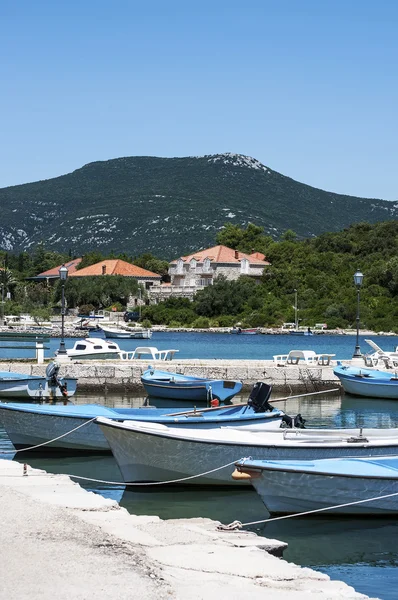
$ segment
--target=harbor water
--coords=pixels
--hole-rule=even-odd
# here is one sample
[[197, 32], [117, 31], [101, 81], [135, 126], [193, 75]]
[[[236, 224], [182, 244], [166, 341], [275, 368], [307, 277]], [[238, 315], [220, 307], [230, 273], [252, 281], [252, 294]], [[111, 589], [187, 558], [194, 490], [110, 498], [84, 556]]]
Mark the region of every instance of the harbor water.
[[[122, 350], [130, 351], [139, 346], [153, 346], [161, 350], [173, 348], [179, 350], [175, 357], [179, 359], [235, 359], [258, 360], [272, 360], [273, 355], [286, 354], [292, 349], [307, 350], [314, 350], [317, 354], [322, 353], [335, 354], [337, 360], [351, 359], [355, 345], [355, 335], [343, 335], [315, 334], [311, 336], [295, 336], [287, 334], [269, 335], [232, 335], [223, 333], [183, 332], [161, 332], [155, 331], [151, 339], [111, 340], [118, 344]], [[360, 335], [360, 345], [363, 353], [372, 353], [375, 351], [364, 341], [371, 338], [385, 351], [393, 351], [398, 344], [398, 336]], [[24, 345], [32, 345], [21, 343], [20, 349], [0, 347], [0, 359], [23, 358], [30, 358], [34, 357], [34, 350], [24, 349]], [[46, 345], [45, 358], [53, 357], [60, 344], [59, 338], [52, 338]], [[70, 338], [65, 340], [66, 349], [72, 348], [77, 338]], [[96, 331], [93, 335], [98, 336]]]
[[[386, 600], [396, 600], [398, 584], [398, 522], [393, 519], [330, 518], [323, 516], [310, 518], [294, 518], [267, 524], [261, 524], [251, 527], [257, 534], [286, 541], [289, 545], [283, 558], [300, 565], [308, 566], [328, 574], [331, 578], [344, 581], [360, 592]], [[77, 480], [82, 487], [116, 500], [132, 514], [145, 515], [157, 515], [163, 519], [174, 518], [208, 517], [226, 524], [238, 519], [242, 523], [267, 519], [268, 514], [256, 493], [250, 489], [192, 489], [188, 487], [145, 489], [125, 489], [117, 466], [112, 456], [86, 456], [78, 457], [40, 456], [25, 454], [18, 455], [1, 455], [53, 473], [62, 473], [115, 482], [111, 484]], [[274, 404], [291, 415], [301, 413], [307, 420], [307, 426], [324, 427], [398, 427], [398, 402], [378, 400], [361, 400], [333, 394], [289, 400]], [[96, 402], [110, 406], [138, 407], [143, 404], [145, 397], [113, 396], [100, 397], [77, 394], [76, 403]], [[4, 431], [0, 427], [0, 451], [11, 451], [12, 446]], [[170, 406], [183, 404], [171, 401], [162, 401]], [[233, 400], [238, 402], [246, 399], [241, 396]], [[159, 401], [151, 400], [151, 404], [160, 405]]]

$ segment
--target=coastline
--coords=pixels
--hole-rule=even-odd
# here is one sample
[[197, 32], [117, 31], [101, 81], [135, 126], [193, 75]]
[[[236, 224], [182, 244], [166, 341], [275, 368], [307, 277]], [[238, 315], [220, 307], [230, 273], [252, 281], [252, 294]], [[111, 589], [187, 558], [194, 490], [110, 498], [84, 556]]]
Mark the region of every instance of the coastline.
[[6, 517], [2, 526], [2, 538], [5, 549], [2, 559], [2, 587], [4, 596], [12, 600], [18, 600], [28, 593], [31, 600], [43, 600], [97, 597], [125, 600], [133, 595], [141, 599], [172, 598], [179, 600], [212, 600], [216, 597], [249, 600], [304, 600], [310, 596], [315, 600], [340, 599], [365, 600], [369, 598], [341, 581], [333, 581], [325, 574], [281, 560], [286, 544], [277, 540], [270, 540], [243, 530], [222, 532], [217, 530], [218, 522], [205, 518], [162, 520], [155, 516], [132, 516], [116, 502], [84, 490], [66, 475], [55, 475], [27, 466], [27, 476], [23, 476], [23, 463], [0, 459], [0, 505]]

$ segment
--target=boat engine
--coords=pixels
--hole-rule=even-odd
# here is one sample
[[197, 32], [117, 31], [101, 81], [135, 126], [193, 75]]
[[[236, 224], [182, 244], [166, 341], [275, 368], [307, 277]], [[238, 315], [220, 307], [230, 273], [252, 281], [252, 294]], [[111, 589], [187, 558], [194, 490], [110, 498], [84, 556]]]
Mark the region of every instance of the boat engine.
[[257, 382], [253, 387], [249, 396], [248, 401], [248, 406], [253, 408], [254, 412], [257, 413], [262, 412], [271, 411], [275, 408], [268, 403], [272, 390], [272, 386], [263, 382]]
[[306, 420], [304, 419], [300, 413], [293, 417], [288, 416], [290, 415], [284, 414], [282, 418], [281, 428], [295, 428], [304, 429]]
[[58, 377], [58, 373], [60, 368], [60, 364], [52, 360], [48, 365], [46, 369], [46, 378], [48, 382], [48, 387], [53, 388], [57, 387], [60, 389], [62, 396], [67, 397], [68, 393], [67, 390], [67, 386], [66, 382], [62, 383]]

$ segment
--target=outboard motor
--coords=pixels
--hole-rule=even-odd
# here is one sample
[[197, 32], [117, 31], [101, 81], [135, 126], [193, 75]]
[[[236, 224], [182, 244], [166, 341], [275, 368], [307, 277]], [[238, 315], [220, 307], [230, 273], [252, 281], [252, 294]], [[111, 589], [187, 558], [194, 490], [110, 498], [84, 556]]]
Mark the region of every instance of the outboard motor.
[[54, 388], [59, 387], [60, 390], [63, 397], [66, 398], [68, 395], [66, 382], [62, 383], [58, 377], [58, 373], [60, 368], [60, 364], [54, 361], [49, 363], [46, 369], [46, 378], [48, 382], [48, 388]]
[[253, 387], [249, 396], [248, 401], [248, 406], [253, 408], [254, 412], [257, 413], [261, 412], [272, 411], [273, 407], [269, 404], [268, 400], [270, 397], [272, 390], [272, 386], [263, 382], [257, 382]]
[[304, 429], [306, 420], [302, 418], [304, 417], [299, 413], [295, 417], [291, 417], [285, 413], [282, 417], [282, 421], [281, 426], [283, 428], [297, 428]]

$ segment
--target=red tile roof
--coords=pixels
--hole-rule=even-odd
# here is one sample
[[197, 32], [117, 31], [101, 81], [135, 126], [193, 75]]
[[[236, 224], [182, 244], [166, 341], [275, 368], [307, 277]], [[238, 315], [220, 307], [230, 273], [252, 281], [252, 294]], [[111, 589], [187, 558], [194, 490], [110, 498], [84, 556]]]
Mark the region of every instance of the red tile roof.
[[[240, 263], [243, 258], [246, 258], [250, 264], [262, 265], [265, 266], [270, 264], [265, 258], [263, 254], [257, 252], [250, 255], [245, 253], [240, 252], [222, 245], [218, 245], [207, 249], [201, 250], [190, 255], [181, 257], [184, 262], [188, 262], [193, 259], [194, 259], [201, 263], [203, 262], [205, 258], [209, 258], [214, 263]], [[176, 259], [171, 262], [176, 263], [178, 259]]]
[[[76, 271], [76, 267], [79, 265], [82, 260], [81, 256], [80, 258], [77, 258], [65, 263], [65, 265], [68, 269], [68, 274], [70, 275]], [[36, 276], [37, 277], [59, 277], [59, 270], [62, 265], [53, 268], [44, 272], [43, 272]]]
[[145, 278], [155, 278], [159, 280], [162, 279], [160, 275], [131, 264], [120, 259], [112, 259], [108, 260], [105, 260], [76, 271], [70, 276], [75, 277], [97, 276], [108, 275], [120, 275], [128, 277]]

